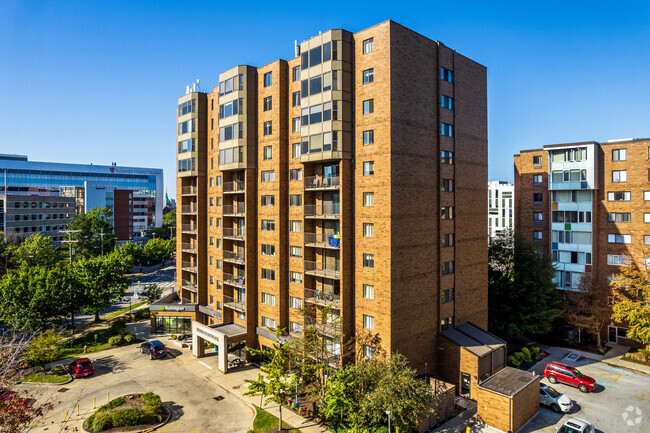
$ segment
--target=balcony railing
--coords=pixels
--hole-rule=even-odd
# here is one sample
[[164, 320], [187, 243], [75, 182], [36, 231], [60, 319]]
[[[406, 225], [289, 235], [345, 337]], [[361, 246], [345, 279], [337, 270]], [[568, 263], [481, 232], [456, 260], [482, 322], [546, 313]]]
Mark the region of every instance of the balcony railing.
[[245, 300], [241, 299], [239, 299], [224, 295], [223, 298], [223, 302], [224, 307], [228, 308], [244, 313], [246, 312], [246, 307]]
[[341, 331], [340, 320], [333, 323], [319, 323], [312, 326], [317, 329], [317, 331], [324, 335], [332, 337], [340, 337]]
[[223, 228], [223, 237], [227, 239], [239, 240], [243, 241], [244, 239], [244, 230], [240, 230], [232, 228]]
[[239, 264], [244, 264], [245, 262], [245, 254], [236, 252], [225, 250], [223, 252], [223, 260], [229, 262], [233, 262]]
[[181, 245], [181, 247], [182, 251], [187, 252], [195, 253], [196, 251], [196, 247], [194, 244], [186, 242], [182, 242]]
[[196, 213], [198, 208], [196, 204], [191, 204], [193, 205], [185, 205], [181, 206], [181, 212], [184, 214], [194, 214]]
[[305, 233], [304, 237], [306, 246], [315, 247], [327, 248], [331, 248], [340, 249], [340, 235], [325, 235], [321, 233]]
[[305, 273], [316, 276], [331, 278], [340, 278], [340, 271], [337, 266], [314, 262], [305, 260], [304, 263]]
[[182, 283], [182, 288], [196, 293], [197, 291], [197, 286], [194, 282], [186, 280], [183, 280]]
[[187, 233], [196, 233], [196, 226], [192, 224], [182, 224], [181, 228], [182, 232]]
[[305, 217], [320, 218], [338, 218], [340, 215], [340, 204], [324, 204], [320, 205], [304, 205], [304, 213]]
[[330, 306], [335, 309], [340, 309], [340, 295], [332, 293], [331, 291], [326, 293], [321, 290], [316, 290], [304, 288], [304, 296], [305, 302], [307, 302], [321, 306], [326, 307]]
[[226, 216], [244, 216], [245, 214], [245, 206], [242, 202], [241, 204], [233, 205], [224, 205], [223, 208], [223, 215]]
[[223, 273], [223, 280], [224, 284], [226, 284], [242, 288], [245, 288], [245, 277], [246, 276], [242, 275], [237, 276], [232, 274], [227, 273]]
[[231, 182], [227, 182], [223, 183], [223, 193], [241, 193], [245, 192], [245, 183], [242, 181], [235, 181]]
[[308, 176], [304, 178], [304, 190], [319, 190], [340, 189], [340, 178], [337, 176], [326, 177], [320, 176]]
[[182, 270], [185, 271], [196, 273], [197, 268], [196, 265], [190, 262], [183, 261], [182, 264]]
[[196, 195], [197, 193], [197, 188], [194, 186], [183, 186], [181, 190], [181, 195]]

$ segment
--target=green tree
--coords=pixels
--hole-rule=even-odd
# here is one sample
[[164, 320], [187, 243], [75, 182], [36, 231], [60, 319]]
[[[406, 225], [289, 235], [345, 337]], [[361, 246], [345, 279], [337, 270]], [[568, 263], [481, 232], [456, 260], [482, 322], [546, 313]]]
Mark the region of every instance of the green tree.
[[0, 231], [0, 275], [2, 275], [6, 272], [8, 268], [11, 255], [11, 248], [9, 243], [8, 243], [3, 231]]
[[44, 236], [40, 233], [36, 233], [26, 238], [23, 242], [13, 248], [12, 254], [12, 263], [17, 269], [24, 264], [28, 266], [41, 266], [49, 268], [56, 265], [61, 261], [61, 257], [59, 251], [55, 249], [52, 239]]
[[25, 358], [35, 364], [41, 366], [45, 371], [45, 365], [50, 362], [55, 361], [62, 351], [63, 347], [62, 337], [57, 333], [51, 330], [47, 330], [34, 337], [25, 352]]
[[112, 219], [112, 209], [103, 207], [105, 208], [94, 208], [85, 213], [77, 215], [68, 226], [68, 230], [80, 230], [80, 232], [72, 233], [70, 238], [77, 241], [72, 247], [76, 249], [76, 254], [82, 257], [95, 257], [113, 250], [115, 246], [115, 236], [113, 232]]
[[144, 299], [150, 304], [161, 298], [164, 289], [156, 284], [146, 284], [141, 290], [139, 296]]
[[351, 412], [358, 408], [354, 390], [355, 378], [355, 367], [352, 365], [340, 370], [330, 377], [326, 391], [323, 397], [322, 406], [322, 412], [324, 417], [334, 426], [338, 426], [351, 416]]
[[602, 347], [600, 335], [603, 328], [610, 320], [611, 314], [611, 307], [607, 304], [611, 293], [611, 288], [596, 283], [590, 274], [584, 274], [581, 279], [577, 292], [565, 291], [564, 307], [565, 315], [565, 320], [570, 324], [585, 330], [593, 335], [598, 348]]
[[25, 264], [19, 270], [9, 270], [0, 282], [0, 315], [16, 330], [26, 330], [32, 332], [41, 331], [57, 325], [60, 318], [65, 312], [62, 301], [62, 294], [68, 282], [66, 269], [58, 266], [49, 269], [41, 266], [31, 267]]
[[551, 258], [520, 233], [509, 232], [490, 242], [489, 249], [488, 297], [489, 303], [489, 328], [491, 332], [511, 340], [522, 336], [533, 337], [547, 334], [553, 329], [554, 323], [563, 313], [560, 307], [561, 300], [553, 280], [555, 273]]
[[[297, 340], [285, 342], [275, 342], [271, 349], [259, 349], [246, 348], [252, 355], [270, 358], [270, 362], [263, 364], [260, 368], [263, 374], [259, 374], [256, 380], [245, 380], [249, 385], [248, 390], [243, 394], [252, 396], [261, 395], [262, 398], [266, 397], [265, 403], [273, 402], [279, 405], [279, 431], [282, 431], [282, 406], [284, 402], [294, 394], [297, 380], [297, 375], [289, 375], [289, 366], [296, 358], [296, 352], [293, 350]], [[279, 341], [283, 341], [283, 331], [279, 328], [274, 331]]]
[[165, 259], [169, 257], [172, 251], [171, 246], [175, 244], [175, 238], [171, 240], [156, 239], [152, 239], [147, 242], [144, 247], [144, 252], [146, 257], [150, 259], [157, 260], [161, 260], [164, 267]]
[[173, 210], [164, 215], [163, 216], [163, 226], [175, 226], [176, 224], [176, 210]]
[[127, 255], [121, 254], [118, 250], [107, 255], [83, 259], [73, 263], [73, 274], [85, 294], [84, 298], [86, 302], [85, 309], [95, 314], [95, 321], [99, 321], [99, 313], [110, 306], [114, 301], [123, 298], [131, 281], [123, 275], [128, 272], [132, 266], [132, 259]]
[[612, 319], [618, 322], [627, 323], [629, 327], [626, 337], [632, 339], [644, 345], [646, 349], [650, 349], [650, 283], [650, 273], [647, 268], [641, 269], [633, 263], [621, 267], [619, 272], [610, 282], [613, 292], [613, 296]]
[[122, 254], [131, 256], [134, 265], [139, 266], [139, 272], [142, 273], [142, 269], [147, 260], [147, 258], [143, 247], [138, 244], [127, 242], [118, 248], [118, 251]]

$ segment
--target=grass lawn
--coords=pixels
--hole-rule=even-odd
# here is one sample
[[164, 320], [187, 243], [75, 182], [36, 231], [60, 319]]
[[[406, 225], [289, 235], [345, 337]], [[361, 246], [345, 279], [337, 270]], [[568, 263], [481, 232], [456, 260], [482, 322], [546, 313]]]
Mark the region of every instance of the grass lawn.
[[147, 301], [142, 301], [135, 304], [131, 305], [131, 307], [127, 307], [109, 314], [102, 317], [102, 319], [107, 320], [111, 319], [118, 316], [122, 314], [128, 313], [130, 309], [134, 309], [138, 307], [147, 303]]
[[[279, 421], [277, 417], [262, 409], [256, 405], [254, 405], [256, 410], [256, 416], [254, 420], [253, 427], [255, 433], [266, 433], [270, 432], [274, 429], [277, 429]], [[285, 422], [283, 422], [283, 429], [287, 429], [288, 433], [300, 433], [300, 429], [295, 429], [289, 425]]]
[[70, 380], [70, 376], [64, 371], [62, 367], [55, 367], [54, 369], [48, 370], [44, 372], [43, 371], [35, 373], [25, 376], [22, 380], [22, 382], [52, 383], [53, 384], [66, 382]]
[[[69, 341], [64, 347], [60, 355], [57, 359], [62, 359], [70, 357], [79, 356], [84, 354], [83, 349], [86, 344], [89, 353], [98, 352], [113, 347], [108, 344], [108, 340], [112, 335], [110, 329], [101, 329], [99, 330], [90, 332], [82, 337], [72, 339], [72, 346]], [[97, 334], [97, 345], [95, 345], [94, 335]]]

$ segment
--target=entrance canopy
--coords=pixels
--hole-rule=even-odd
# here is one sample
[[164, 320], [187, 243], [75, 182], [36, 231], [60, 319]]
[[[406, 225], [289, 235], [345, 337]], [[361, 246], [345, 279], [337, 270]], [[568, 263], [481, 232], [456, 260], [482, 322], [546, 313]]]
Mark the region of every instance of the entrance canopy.
[[192, 321], [192, 347], [193, 355], [199, 358], [204, 356], [205, 352], [204, 342], [208, 341], [214, 344], [218, 349], [218, 366], [220, 372], [227, 373], [228, 369], [228, 345], [246, 340], [246, 330], [243, 326], [233, 323], [209, 325], [204, 325], [196, 321]]

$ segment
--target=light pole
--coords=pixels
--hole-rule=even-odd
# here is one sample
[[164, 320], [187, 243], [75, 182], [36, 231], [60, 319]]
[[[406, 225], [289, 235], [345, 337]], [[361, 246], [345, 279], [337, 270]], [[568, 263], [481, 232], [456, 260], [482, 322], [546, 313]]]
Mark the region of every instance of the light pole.
[[390, 410], [387, 410], [385, 411], [388, 416], [388, 433], [392, 432], [391, 431], [391, 423]]

